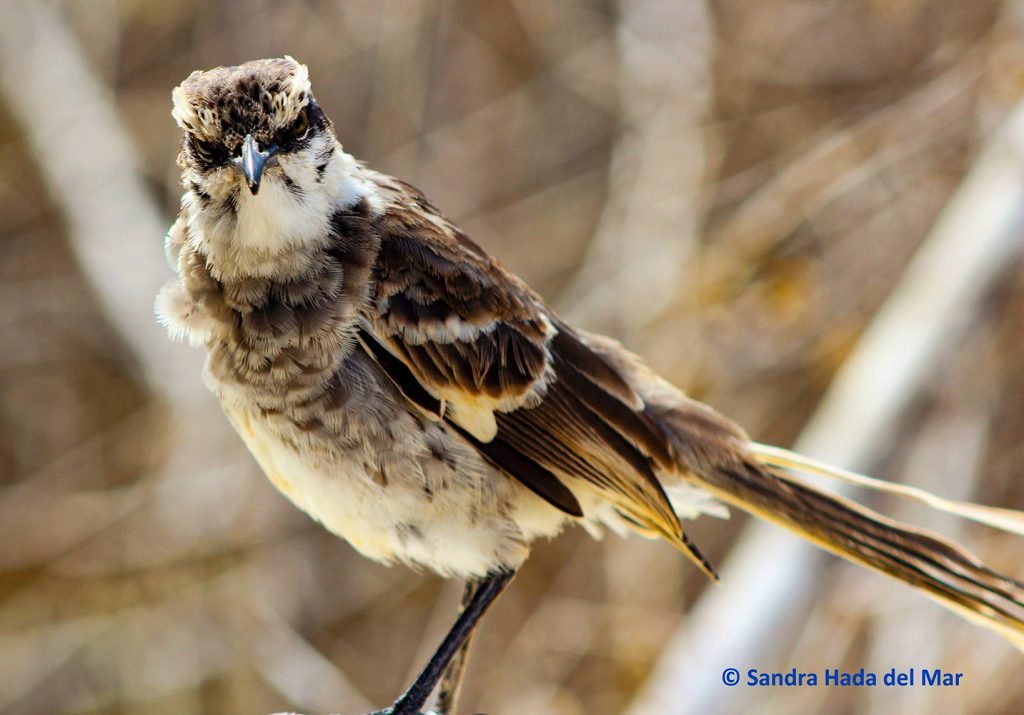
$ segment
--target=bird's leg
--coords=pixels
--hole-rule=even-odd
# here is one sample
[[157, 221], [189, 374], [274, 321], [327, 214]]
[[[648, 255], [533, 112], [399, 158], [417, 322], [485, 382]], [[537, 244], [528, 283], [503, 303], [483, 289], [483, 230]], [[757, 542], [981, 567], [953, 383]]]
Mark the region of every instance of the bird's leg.
[[372, 715], [419, 715], [424, 704], [452, 661], [463, 645], [472, 634], [479, 621], [488, 608], [509, 584], [515, 574], [515, 570], [499, 570], [482, 579], [455, 622], [426, 666], [406, 692], [391, 706]]
[[[453, 715], [457, 704], [467, 661], [474, 634], [471, 631], [445, 670], [440, 682], [438, 694], [433, 711], [438, 715]], [[460, 606], [460, 613], [466, 609], [481, 586], [482, 581], [478, 579], [471, 579], [466, 582]]]

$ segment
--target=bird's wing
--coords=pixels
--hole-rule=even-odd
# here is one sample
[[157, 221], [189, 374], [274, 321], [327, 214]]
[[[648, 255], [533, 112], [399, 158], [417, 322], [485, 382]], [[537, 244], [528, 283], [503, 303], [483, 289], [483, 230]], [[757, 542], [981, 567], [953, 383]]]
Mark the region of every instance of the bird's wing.
[[518, 480], [559, 509], [578, 517], [584, 514], [577, 497], [583, 489], [597, 492], [636, 530], [665, 537], [691, 555], [706, 572], [712, 572], [706, 561], [688, 541], [656, 475], [676, 468], [670, 443], [645, 411], [645, 404], [617, 366], [585, 337], [555, 317], [539, 298], [443, 217], [415, 189], [398, 183], [394, 201], [375, 223], [382, 243], [376, 266], [376, 296], [358, 337], [366, 350], [410, 401], [432, 418], [447, 420], [496, 467]]

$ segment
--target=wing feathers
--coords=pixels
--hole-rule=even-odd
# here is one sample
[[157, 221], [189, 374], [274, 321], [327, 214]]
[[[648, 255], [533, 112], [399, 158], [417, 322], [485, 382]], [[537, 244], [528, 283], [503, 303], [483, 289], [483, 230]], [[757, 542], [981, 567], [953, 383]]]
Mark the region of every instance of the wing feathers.
[[441, 402], [427, 391], [402, 361], [388, 350], [368, 331], [361, 328], [358, 332], [358, 340], [365, 350], [377, 363], [382, 371], [408, 400], [419, 407], [435, 420], [440, 419], [443, 414], [443, 406]]
[[626, 437], [637, 447], [641, 449], [656, 462], [659, 467], [669, 470], [674, 469], [675, 461], [669, 444], [657, 426], [642, 412], [638, 412], [614, 394], [608, 392], [589, 375], [585, 373], [556, 352], [556, 372], [559, 378], [594, 414], [598, 415], [610, 426]]
[[453, 425], [456, 430], [473, 445], [497, 468], [515, 478], [539, 496], [560, 510], [574, 517], [583, 517], [583, 511], [574, 494], [547, 469], [515, 448], [501, 437], [485, 442], [478, 440], [471, 434], [457, 425]]
[[617, 369], [595, 351], [588, 347], [574, 330], [562, 321], [557, 321], [558, 333], [552, 340], [552, 347], [566, 363], [571, 366], [595, 385], [611, 395], [633, 410], [641, 410], [644, 402]]
[[710, 575], [712, 568], [686, 537], [655, 472], [674, 472], [676, 463], [673, 448], [620, 367], [553, 315], [526, 286], [506, 271], [447, 221], [413, 188], [397, 183], [384, 187], [392, 192], [390, 205], [375, 226], [381, 237], [373, 309], [365, 324], [374, 337], [363, 342], [400, 391], [421, 410], [442, 418], [474, 445], [489, 462], [561, 510], [576, 517], [584, 516], [576, 491], [589, 490], [609, 502], [622, 517], [642, 533], [661, 535], [688, 554]]

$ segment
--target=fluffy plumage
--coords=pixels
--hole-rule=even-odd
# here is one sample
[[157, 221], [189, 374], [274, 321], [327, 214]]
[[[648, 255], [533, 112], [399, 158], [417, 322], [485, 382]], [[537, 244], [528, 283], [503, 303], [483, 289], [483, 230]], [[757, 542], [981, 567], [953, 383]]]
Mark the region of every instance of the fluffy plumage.
[[[790, 481], [760, 459], [742, 429], [657, 377], [616, 342], [569, 327], [525, 285], [460, 231], [414, 187], [364, 167], [344, 152], [310, 90], [306, 68], [287, 58], [194, 73], [174, 93], [174, 116], [185, 132], [179, 161], [186, 193], [166, 245], [176, 276], [159, 296], [158, 313], [173, 335], [205, 345], [208, 354], [206, 380], [269, 477], [290, 499], [372, 559], [405, 561], [443, 573], [473, 577], [522, 564], [531, 542], [576, 521], [596, 533], [604, 526], [664, 538], [688, 554], [709, 575], [714, 571], [683, 532], [678, 513], [722, 512], [715, 498], [773, 520], [854, 561], [895, 576], [1018, 640], [1024, 627], [1024, 588], [943, 541]], [[234, 160], [246, 135], [278, 152], [258, 196], [248, 190]], [[673, 503], [667, 493], [683, 494], [688, 503]]]

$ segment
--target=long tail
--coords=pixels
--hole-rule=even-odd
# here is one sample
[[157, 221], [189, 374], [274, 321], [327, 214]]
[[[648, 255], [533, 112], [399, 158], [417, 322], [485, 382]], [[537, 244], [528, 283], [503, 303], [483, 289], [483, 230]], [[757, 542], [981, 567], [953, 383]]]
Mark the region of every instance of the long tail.
[[701, 475], [705, 487], [723, 501], [787, 528], [840, 556], [908, 583], [969, 620], [999, 633], [1024, 651], [1024, 584], [989, 569], [969, 552], [940, 537], [887, 518], [853, 502], [794, 481], [765, 465], [751, 462]]
[[[854, 481], [861, 477], [829, 468], [787, 451], [750, 444], [741, 433], [705, 407], [673, 410], [659, 416], [669, 427], [687, 473], [702, 487], [722, 501], [791, 530], [835, 554], [909, 584], [966, 619], [1000, 634], [1024, 652], [1024, 584], [990, 569], [969, 552], [940, 536], [897, 522], [842, 497], [828, 493], [783, 473], [779, 466], [803, 468]], [[1019, 534], [1020, 513], [944, 501], [945, 509]], [[717, 445], [718, 449], [706, 449], [707, 444]]]
[[986, 506], [946, 499], [922, 489], [907, 485], [889, 482], [829, 465], [785, 449], [756, 443], [752, 443], [751, 447], [759, 460], [765, 464], [836, 479], [861, 487], [893, 494], [921, 502], [937, 510], [951, 514], [1010, 533], [1024, 536], [1024, 513], [1016, 510]]

